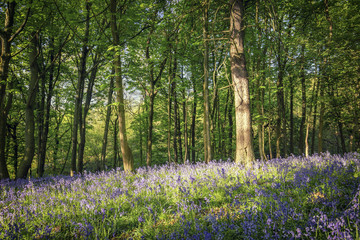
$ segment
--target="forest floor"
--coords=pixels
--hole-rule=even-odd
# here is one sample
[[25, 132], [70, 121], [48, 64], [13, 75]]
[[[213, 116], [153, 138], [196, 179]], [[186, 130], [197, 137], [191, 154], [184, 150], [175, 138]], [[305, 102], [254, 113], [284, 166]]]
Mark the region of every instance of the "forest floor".
[[256, 162], [251, 169], [246, 169], [242, 166], [229, 161], [214, 161], [209, 164], [202, 163], [192, 164], [155, 166], [150, 169], [143, 168], [137, 169], [136, 173], [126, 173], [119, 169], [106, 172], [86, 173], [72, 177], [60, 176], [0, 183], [0, 239], [359, 239], [360, 163], [360, 153], [351, 153], [340, 156], [324, 153], [308, 157], [298, 156]]

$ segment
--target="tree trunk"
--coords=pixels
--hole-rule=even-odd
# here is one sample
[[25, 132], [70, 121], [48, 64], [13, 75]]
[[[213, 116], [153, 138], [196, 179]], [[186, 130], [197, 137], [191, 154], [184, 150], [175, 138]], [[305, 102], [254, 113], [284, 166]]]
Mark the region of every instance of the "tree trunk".
[[35, 138], [34, 134], [35, 130], [35, 118], [34, 114], [35, 102], [38, 89], [38, 80], [39, 70], [37, 62], [38, 52], [38, 33], [34, 33], [31, 40], [31, 51], [29, 56], [30, 64], [30, 73], [29, 92], [27, 98], [25, 112], [25, 148], [24, 159], [19, 168], [17, 178], [26, 178], [29, 170], [31, 166], [35, 151]]
[[[45, 99], [45, 73], [41, 74], [43, 75], [41, 91], [42, 93], [41, 106], [42, 112], [45, 112], [44, 120], [41, 116], [41, 123], [40, 121], [41, 130], [39, 127], [39, 142], [38, 147], [39, 145], [38, 177], [42, 177], [44, 173], [44, 169], [46, 157], [47, 148], [47, 144], [49, 129], [50, 119], [51, 103], [53, 95], [54, 81], [54, 63], [53, 65], [54, 57], [54, 53], [51, 49], [50, 56], [50, 63], [51, 65], [49, 70], [49, 74], [48, 91]], [[52, 37], [50, 40], [50, 48], [54, 48], [53, 44], [54, 40]]]
[[317, 117], [317, 105], [319, 90], [319, 80], [318, 80], [316, 85], [315, 86], [316, 89], [314, 90], [315, 92], [314, 100], [313, 102], [314, 106], [313, 119], [312, 133], [311, 146], [311, 154], [314, 154], [315, 144], [316, 127]]
[[193, 91], [194, 97], [192, 109], [192, 113], [191, 128], [191, 160], [194, 164], [196, 162], [195, 153], [196, 153], [195, 149], [196, 141], [195, 135], [196, 137], [195, 131], [197, 107], [197, 95], [196, 84], [193, 76], [192, 75], [193, 81]]
[[323, 80], [319, 80], [320, 96], [320, 109], [319, 122], [318, 139], [318, 153], [324, 152], [323, 151], [323, 130], [324, 118], [325, 110], [324, 95], [324, 91], [323, 86], [324, 88]]
[[228, 123], [229, 121], [228, 130], [228, 135], [229, 145], [228, 156], [233, 159], [233, 117], [232, 110], [234, 106], [234, 91], [231, 91], [232, 88], [229, 89], [229, 90], [231, 94], [230, 99], [230, 101], [228, 111], [228, 119], [229, 117]]
[[[287, 155], [286, 146], [287, 146], [286, 137], [286, 124], [285, 105], [284, 98], [283, 73], [283, 69], [280, 69], [278, 74], [277, 87], [277, 94], [278, 114], [276, 132], [276, 156], [278, 159], [281, 155], [281, 151], [283, 151], [285, 156]], [[282, 150], [281, 148], [282, 145]]]
[[294, 153], [294, 115], [294, 81], [293, 77], [290, 77], [290, 143], [289, 141], [290, 147], [290, 153]]
[[[126, 132], [125, 114], [124, 101], [123, 84], [121, 68], [120, 49], [114, 53], [114, 57], [113, 62], [115, 69], [115, 85], [117, 90], [116, 92], [118, 107], [119, 132], [120, 145], [122, 154], [124, 169], [125, 171], [130, 172], [134, 171], [134, 161], [133, 157], [132, 152], [128, 144]], [[117, 0], [111, 0], [110, 5], [110, 11], [111, 17], [110, 22], [113, 41], [113, 45], [116, 47], [120, 47], [119, 32], [118, 27], [116, 22], [116, 18]]]
[[17, 122], [13, 124], [12, 128], [12, 132], [11, 134], [12, 140], [14, 144], [13, 149], [14, 153], [13, 158], [13, 164], [15, 175], [15, 176], [17, 175], [18, 163], [18, 152], [19, 146], [17, 134], [17, 127], [19, 123], [20, 122]]
[[[105, 166], [106, 160], [106, 151], [108, 138], [108, 134], [109, 126], [111, 115], [111, 107], [113, 95], [114, 83], [114, 78], [115, 77], [111, 76], [107, 102], [107, 111], [106, 115], [104, 132], [103, 139], [101, 155], [101, 160], [102, 166]], [[112, 76], [114, 73], [114, 68], [112, 71]]]
[[[97, 66], [98, 64], [98, 53], [96, 53], [94, 62], [90, 77], [88, 81], [86, 97], [85, 103], [82, 115], [82, 119], [81, 121], [82, 123], [80, 129], [80, 140], [79, 147], [78, 162], [77, 169], [79, 173], [83, 173], [83, 164], [84, 152], [86, 140], [86, 120], [90, 106], [91, 101], [92, 97], [93, 88], [95, 81], [98, 68]], [[103, 169], [105, 169], [105, 167], [103, 164]]]
[[114, 153], [113, 168], [119, 167], [117, 166], [119, 165], [117, 160], [119, 159], [120, 161], [120, 158], [118, 158], [119, 154], [118, 147], [118, 141], [117, 143], [118, 135], [118, 128], [117, 130], [118, 122], [118, 118], [116, 118], [114, 126], [114, 141], [113, 145]]
[[235, 162], [244, 164], [246, 167], [250, 167], [255, 159], [252, 142], [250, 104], [249, 83], [247, 75], [244, 46], [244, 26], [243, 22], [244, 12], [243, 0], [230, 0], [231, 8], [230, 22], [231, 42], [230, 50], [231, 66], [231, 74], [233, 82], [234, 90], [236, 126], [236, 149]]
[[[304, 134], [306, 118], [306, 92], [305, 65], [305, 55], [304, 57], [305, 46], [306, 45], [302, 44], [301, 51], [301, 73], [300, 80], [301, 78], [302, 105], [302, 111], [300, 127], [299, 132], [299, 148], [300, 154], [303, 154], [304, 152], [304, 141], [305, 143]], [[305, 130], [308, 131], [308, 129]]]
[[187, 107], [187, 100], [185, 94], [185, 88], [183, 91], [183, 100], [184, 98], [183, 107], [183, 112], [184, 130], [184, 145], [185, 149], [184, 156], [184, 162], [185, 164], [187, 160], [189, 160], [188, 142], [188, 128], [187, 124], [188, 120]]
[[151, 86], [151, 88], [149, 98], [149, 104], [148, 123], [149, 121], [148, 132], [147, 146], [146, 157], [146, 162], [148, 167], [150, 167], [152, 158], [152, 139], [153, 127], [154, 109], [154, 101], [155, 97], [154, 86]]
[[209, 75], [208, 68], [209, 70], [208, 63], [209, 54], [208, 37], [208, 2], [209, 1], [205, 0], [205, 3], [203, 15], [203, 30], [204, 52], [204, 81], [203, 85], [204, 107], [204, 134], [203, 132], [204, 138], [204, 160], [207, 164], [208, 163], [212, 160], [212, 155], [210, 133], [210, 105], [209, 96], [208, 81]]
[[168, 163], [169, 163], [172, 161], [171, 156], [171, 122], [172, 104], [172, 84], [174, 80], [173, 78], [172, 69], [172, 58], [171, 49], [170, 52], [169, 63], [168, 86], [168, 105], [167, 109], [168, 117], [168, 123], [167, 128], [168, 126], [167, 133], [167, 145]]
[[179, 149], [179, 157], [178, 159], [180, 164], [181, 162], [182, 161], [183, 161], [182, 144], [181, 132], [181, 128], [180, 121], [181, 123], [180, 113], [180, 109], [178, 106], [178, 110], [176, 118], [177, 118], [177, 134], [178, 134], [177, 138]]
[[82, 106], [84, 87], [86, 75], [86, 63], [88, 55], [89, 50], [88, 46], [89, 36], [90, 8], [90, 4], [88, 0], [86, 2], [86, 17], [85, 30], [82, 49], [81, 54], [80, 61], [80, 65], [78, 69], [78, 81], [76, 90], [76, 94], [74, 114], [73, 124], [72, 139], [71, 167], [70, 174], [72, 176], [80, 170], [76, 168], [76, 163], [78, 147], [78, 128], [81, 123], [82, 119]]
[[[6, 139], [6, 130], [8, 110], [5, 106], [11, 106], [10, 98], [7, 100], [6, 97], [6, 92], [9, 69], [9, 66], [11, 58], [11, 41], [9, 41], [12, 37], [13, 28], [14, 22], [15, 10], [16, 2], [12, 1], [7, 3], [7, 7], [5, 11], [5, 15], [4, 30], [1, 29], [0, 36], [0, 45], [1, 49], [0, 54], [0, 180], [9, 178], [9, 174], [8, 172], [5, 153]], [[6, 105], [6, 100], [9, 102]]]
[[178, 117], [177, 119], [178, 111], [178, 106], [176, 92], [176, 83], [175, 80], [172, 84], [172, 89], [174, 108], [174, 132], [173, 139], [174, 157], [174, 162], [177, 163], [178, 163], [178, 148], [177, 144], [178, 128], [177, 129], [178, 121]]

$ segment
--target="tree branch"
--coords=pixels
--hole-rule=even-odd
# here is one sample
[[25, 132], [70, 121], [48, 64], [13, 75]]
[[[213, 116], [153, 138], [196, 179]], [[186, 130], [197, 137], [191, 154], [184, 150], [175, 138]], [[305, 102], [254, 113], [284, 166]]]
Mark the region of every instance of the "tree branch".
[[[14, 40], [19, 33], [21, 33], [21, 32], [24, 28], [27, 22], [30, 15], [31, 9], [31, 7], [29, 7], [27, 12], [26, 15], [26, 16], [22, 24], [21, 25], [16, 31], [10, 38], [8, 41], [10, 43]], [[32, 3], [32, 1], [30, 1], [30, 6]]]

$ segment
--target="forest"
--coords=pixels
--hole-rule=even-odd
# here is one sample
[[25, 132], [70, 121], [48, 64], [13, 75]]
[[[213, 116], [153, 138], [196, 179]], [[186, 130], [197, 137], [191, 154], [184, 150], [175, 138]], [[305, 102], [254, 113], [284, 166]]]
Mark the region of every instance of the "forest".
[[321, 152], [340, 153], [360, 151], [360, 42], [360, 2], [356, 0], [283, 0], [279, 1], [269, 0], [228, 1], [220, 0], [78, 0], [15, 0], [0, 2], [0, 179], [12, 179], [74, 174], [119, 168], [132, 172], [139, 167], [161, 165], [168, 163], [194, 163], [228, 159], [249, 165], [256, 159], [264, 161], [293, 155], [306, 156]]

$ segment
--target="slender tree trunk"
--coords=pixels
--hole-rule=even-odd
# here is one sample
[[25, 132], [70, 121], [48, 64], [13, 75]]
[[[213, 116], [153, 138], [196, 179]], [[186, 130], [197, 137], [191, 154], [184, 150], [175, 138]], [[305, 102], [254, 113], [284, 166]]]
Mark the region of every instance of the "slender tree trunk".
[[[53, 152], [53, 173], [56, 174], [57, 166], [57, 161], [59, 148], [60, 140], [59, 134], [60, 126], [64, 117], [64, 115], [58, 116], [56, 113], [55, 119], [56, 125], [54, 131], [55, 132], [54, 134], [55, 144]], [[55, 112], [57, 113], [59, 112], [59, 108], [60, 100], [58, 95], [56, 95], [55, 100]], [[71, 146], [71, 142], [70, 140], [70, 144]]]
[[[120, 51], [116, 51], [114, 55], [113, 63], [115, 68], [115, 84], [117, 91], [116, 91], [118, 106], [119, 133], [121, 151], [123, 160], [124, 170], [129, 172], [130, 171], [134, 171], [134, 161], [133, 157], [132, 152], [128, 144], [126, 132], [125, 115], [123, 85], [122, 75], [121, 68]], [[110, 22], [113, 41], [113, 46], [119, 47], [120, 42], [119, 37], [119, 32], [118, 27], [116, 22], [116, 18], [117, 0], [111, 0], [110, 5], [110, 9], [111, 17]]]
[[[140, 164], [142, 167], [143, 163], [143, 122], [142, 118], [140, 118], [139, 131], [139, 137], [140, 135], [139, 143], [140, 147], [139, 145], [140, 151]], [[143, 108], [140, 104], [139, 108], [140, 116], [144, 115], [143, 114]]]
[[172, 104], [172, 84], [174, 80], [173, 78], [172, 69], [172, 61], [171, 46], [170, 48], [169, 66], [168, 83], [168, 106], [167, 110], [168, 116], [168, 121], [167, 138], [168, 162], [169, 163], [172, 161], [171, 156], [171, 122]]
[[208, 36], [208, 2], [209, 1], [205, 0], [205, 5], [203, 15], [203, 29], [204, 51], [204, 81], [203, 85], [204, 107], [204, 160], [207, 164], [208, 163], [212, 160], [212, 154], [210, 134], [210, 115], [209, 117], [210, 111], [209, 91], [208, 86], [209, 71], [208, 62], [209, 55]]
[[[78, 129], [82, 121], [82, 106], [84, 87], [86, 75], [86, 63], [88, 55], [89, 50], [88, 45], [89, 38], [90, 8], [90, 2], [87, 0], [86, 3], [86, 17], [85, 30], [82, 49], [81, 53], [79, 70], [78, 75], [78, 81], [76, 90], [76, 94], [74, 114], [73, 124], [72, 137], [72, 145], [71, 162], [71, 166], [70, 175], [72, 176], [80, 170], [76, 168], [76, 163], [78, 148]], [[78, 162], [78, 166], [82, 165]]]
[[[301, 78], [302, 106], [302, 111], [300, 127], [299, 132], [299, 148], [300, 154], [304, 153], [304, 142], [305, 144], [304, 134], [306, 118], [306, 88], [305, 69], [305, 55], [304, 57], [305, 46], [306, 45], [302, 44], [301, 51], [301, 73], [300, 80]], [[307, 131], [309, 130], [307, 129], [306, 129]]]
[[[86, 97], [85, 103], [82, 116], [82, 124], [80, 130], [80, 140], [79, 147], [78, 162], [77, 169], [79, 173], [83, 173], [83, 164], [84, 152], [86, 141], [86, 120], [90, 106], [91, 101], [92, 97], [93, 88], [95, 81], [98, 69], [97, 64], [98, 66], [98, 55], [96, 52], [94, 63], [94, 65], [91, 71], [90, 77], [88, 81]], [[105, 169], [105, 165], [102, 165], [103, 169]]]
[[278, 74], [277, 87], [277, 94], [278, 114], [276, 132], [276, 156], [278, 159], [281, 155], [281, 145], [283, 150], [285, 156], [287, 155], [286, 146], [287, 146], [286, 137], [286, 122], [285, 107], [284, 96], [283, 75], [283, 71], [284, 70], [280, 69]]
[[30, 75], [29, 90], [26, 103], [25, 114], [25, 148], [24, 159], [19, 168], [17, 178], [26, 178], [29, 170], [31, 166], [35, 151], [35, 138], [34, 134], [35, 130], [35, 119], [34, 112], [36, 97], [38, 89], [38, 82], [39, 68], [37, 63], [38, 51], [38, 33], [34, 33], [31, 40], [31, 51], [29, 56], [30, 64]]
[[178, 163], [178, 147], [177, 142], [178, 130], [177, 125], [178, 127], [178, 117], [177, 119], [178, 111], [178, 106], [176, 92], [176, 83], [175, 80], [172, 84], [172, 89], [174, 108], [174, 132], [173, 139], [174, 157], [174, 162], [177, 163]]
[[[106, 115], [104, 132], [103, 139], [101, 155], [101, 160], [102, 166], [105, 166], [106, 160], [106, 151], [108, 139], [108, 134], [109, 126], [111, 115], [111, 107], [113, 95], [114, 83], [114, 78], [115, 77], [111, 76], [107, 102], [107, 111]], [[112, 74], [114, 74], [114, 68], [112, 71]]]
[[154, 101], [155, 97], [154, 86], [151, 86], [150, 94], [149, 99], [149, 104], [148, 123], [149, 121], [148, 132], [147, 146], [146, 157], [146, 162], [148, 167], [150, 167], [152, 158], [152, 141], [153, 127], [154, 109]]
[[293, 77], [290, 77], [290, 144], [290, 152], [293, 153], [294, 153], [294, 115], [294, 81]]
[[255, 159], [252, 142], [250, 105], [249, 82], [247, 75], [244, 46], [244, 26], [243, 22], [244, 12], [243, 0], [230, 0], [231, 10], [230, 21], [231, 43], [230, 49], [231, 67], [231, 73], [233, 82], [235, 99], [236, 132], [236, 149], [235, 162], [244, 164], [245, 166], [250, 167]]
[[228, 156], [233, 159], [233, 117], [232, 110], [234, 107], [234, 93], [230, 87], [230, 90], [229, 90], [231, 94], [229, 107], [228, 110], [229, 125], [228, 126], [228, 135], [229, 145]]
[[181, 120], [180, 115], [180, 109], [178, 106], [177, 119], [178, 119], [177, 122], [177, 134], [178, 134], [177, 138], [179, 149], [179, 156], [178, 160], [180, 164], [183, 160], [182, 143], [181, 132], [181, 128], [180, 124]]
[[19, 123], [20, 122], [15, 122], [12, 127], [12, 131], [11, 135], [14, 146], [13, 147], [14, 154], [13, 157], [13, 164], [15, 175], [15, 176], [17, 175], [18, 163], [18, 152], [19, 146], [17, 134], [17, 127]]
[[197, 93], [195, 80], [193, 80], [193, 88], [194, 98], [192, 110], [191, 130], [191, 160], [194, 164], [196, 161], [195, 155], [196, 151], [195, 150], [196, 140], [195, 135], [196, 137], [195, 130], [196, 121], [197, 105]]
[[188, 121], [187, 106], [187, 102], [185, 94], [185, 90], [183, 90], [183, 100], [184, 98], [183, 107], [183, 112], [184, 130], [184, 145], [185, 149], [184, 158], [184, 162], [185, 164], [187, 160], [189, 160], [188, 142]]
[[[45, 99], [45, 74], [43, 74], [42, 85], [41, 89], [42, 95], [41, 106], [41, 112], [45, 112], [44, 119], [40, 118], [41, 119], [40, 126], [43, 126], [39, 130], [39, 142], [38, 147], [39, 145], [38, 177], [42, 177], [44, 173], [44, 168], [46, 157], [47, 148], [47, 144], [49, 129], [50, 119], [51, 103], [53, 95], [54, 69], [54, 63], [53, 65], [54, 57], [54, 53], [51, 49], [50, 56], [50, 63], [51, 65], [49, 70], [49, 74], [48, 91]], [[54, 40], [52, 37], [50, 40], [50, 48], [54, 48], [53, 44]]]
[[261, 71], [260, 66], [260, 59], [258, 59], [257, 68], [258, 73], [257, 74], [257, 88], [258, 88], [256, 96], [256, 105], [258, 113], [260, 117], [260, 118], [259, 122], [257, 126], [258, 134], [258, 139], [259, 149], [260, 159], [262, 160], [266, 159], [266, 156], [264, 146], [264, 124], [263, 120], [264, 112], [264, 89], [263, 89], [261, 80], [262, 78], [262, 73], [260, 76], [259, 72]]
[[311, 146], [311, 154], [314, 154], [315, 144], [316, 127], [317, 117], [317, 102], [319, 91], [319, 80], [318, 80], [316, 85], [315, 86], [316, 89], [314, 90], [315, 92], [314, 100], [313, 102], [314, 106], [313, 119], [312, 133]]
[[44, 168], [45, 162], [42, 162], [43, 158], [42, 159], [43, 152], [42, 154], [43, 148], [42, 150], [43, 141], [42, 136], [43, 138], [44, 126], [44, 119], [45, 105], [45, 101], [46, 95], [45, 97], [46, 87], [46, 78], [44, 73], [42, 73], [40, 79], [40, 87], [39, 91], [40, 99], [40, 103], [38, 107], [37, 108], [37, 116], [38, 136], [38, 152], [37, 173], [37, 177], [42, 177], [44, 172]]
[[114, 151], [114, 156], [113, 167], [115, 168], [119, 166], [117, 165], [119, 165], [117, 160], [120, 160], [118, 150], [118, 141], [117, 143], [118, 135], [118, 127], [117, 129], [118, 123], [118, 118], [116, 118], [114, 126], [114, 133], [113, 138], [114, 136], [114, 143], [113, 147]]
[[326, 78], [328, 78], [328, 74], [327, 69], [331, 68], [330, 67], [329, 58], [330, 46], [332, 38], [333, 30], [333, 25], [332, 20], [329, 13], [328, 2], [328, 0], [323, 1], [324, 5], [324, 9], [325, 17], [329, 24], [329, 36], [325, 45], [325, 47], [328, 52], [327, 56], [325, 56], [324, 61], [323, 73], [324, 77], [321, 79], [319, 87], [320, 87], [320, 102], [321, 100], [320, 107], [319, 127], [318, 138], [318, 151], [319, 153], [323, 151], [323, 130], [325, 109], [324, 94], [325, 81], [330, 80]]

